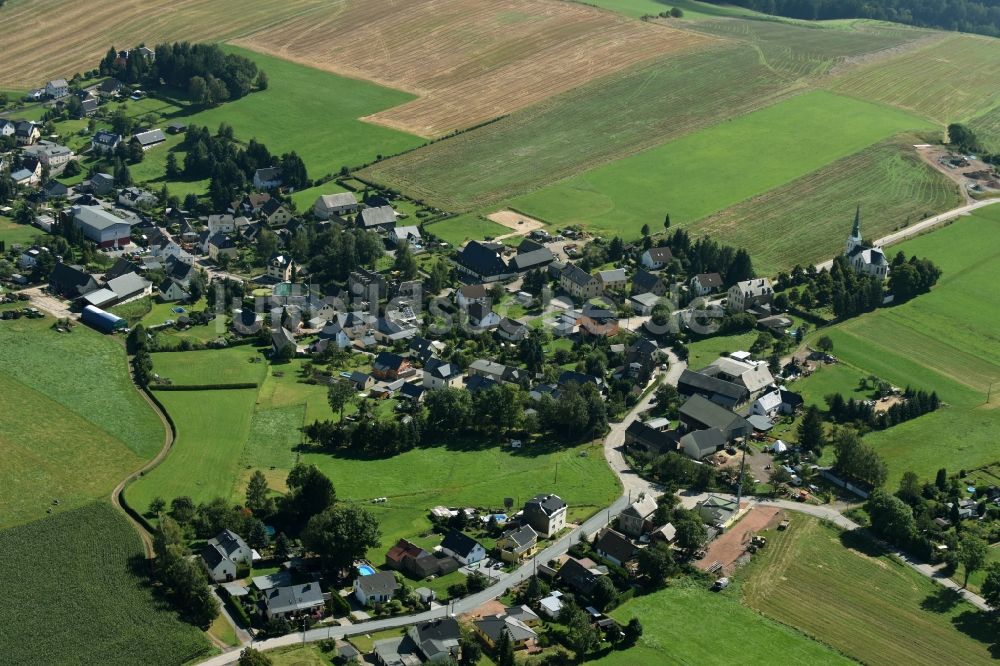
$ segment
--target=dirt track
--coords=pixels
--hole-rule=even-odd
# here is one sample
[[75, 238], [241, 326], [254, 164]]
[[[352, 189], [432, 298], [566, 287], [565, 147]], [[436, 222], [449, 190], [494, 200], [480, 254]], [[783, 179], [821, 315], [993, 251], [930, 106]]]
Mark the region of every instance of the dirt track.
[[731, 574], [735, 567], [736, 560], [746, 552], [746, 544], [749, 540], [749, 534], [761, 531], [776, 523], [784, 513], [780, 508], [768, 506], [755, 506], [738, 522], [731, 529], [711, 543], [706, 552], [706, 556], [694, 564], [700, 569], [707, 570], [715, 562], [721, 563], [725, 574]]

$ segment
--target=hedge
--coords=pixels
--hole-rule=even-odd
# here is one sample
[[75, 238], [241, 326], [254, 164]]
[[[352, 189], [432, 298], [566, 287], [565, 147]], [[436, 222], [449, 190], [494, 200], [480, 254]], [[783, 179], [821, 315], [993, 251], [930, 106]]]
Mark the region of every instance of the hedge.
[[231, 383], [209, 384], [192, 385], [170, 384], [153, 384], [149, 386], [150, 389], [158, 391], [190, 391], [213, 390], [259, 389], [259, 383], [253, 382], [245, 382], [243, 383]]

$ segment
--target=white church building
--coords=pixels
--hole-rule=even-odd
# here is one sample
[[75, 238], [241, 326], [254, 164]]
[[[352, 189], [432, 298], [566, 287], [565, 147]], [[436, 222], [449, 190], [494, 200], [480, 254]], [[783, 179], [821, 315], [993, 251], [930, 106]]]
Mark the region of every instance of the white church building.
[[844, 253], [855, 272], [875, 276], [885, 280], [888, 276], [890, 266], [889, 262], [881, 248], [870, 246], [864, 243], [860, 230], [860, 205], [857, 210], [851, 235], [847, 238], [845, 253]]

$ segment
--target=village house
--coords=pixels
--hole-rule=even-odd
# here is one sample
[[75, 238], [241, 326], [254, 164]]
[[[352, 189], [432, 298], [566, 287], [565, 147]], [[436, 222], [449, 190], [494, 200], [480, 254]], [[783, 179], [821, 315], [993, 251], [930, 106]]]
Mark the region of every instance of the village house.
[[496, 542], [496, 547], [499, 552], [502, 562], [515, 563], [531, 557], [537, 548], [538, 535], [530, 525], [523, 525], [503, 532]]
[[529, 271], [543, 268], [551, 264], [555, 258], [552, 252], [546, 247], [542, 246], [534, 247], [536, 244], [532, 241], [526, 240], [519, 246], [516, 254], [509, 263], [509, 267], [516, 273], [523, 273]]
[[467, 308], [474, 303], [489, 304], [491, 301], [487, 287], [483, 284], [476, 284], [472, 285], [464, 285], [458, 288], [455, 293], [456, 304], [461, 308]]
[[68, 147], [49, 141], [40, 141], [35, 144], [24, 149], [23, 153], [37, 158], [43, 165], [47, 167], [53, 172], [58, 172], [73, 158], [74, 152]]
[[133, 135], [131, 142], [137, 143], [143, 151], [147, 151], [166, 142], [166, 137], [161, 129], [153, 129], [146, 131], [137, 133]]
[[230, 530], [224, 530], [215, 537], [208, 540], [202, 551], [202, 557], [211, 579], [216, 582], [229, 581], [234, 580], [237, 574], [237, 569], [243, 567], [249, 567], [251, 563], [252, 551], [242, 538]]
[[33, 121], [18, 121], [15, 126], [15, 130], [14, 134], [16, 142], [19, 146], [28, 146], [33, 144], [41, 137], [40, 129], [41, 125]]
[[361, 211], [358, 217], [358, 226], [367, 231], [387, 232], [395, 226], [396, 222], [396, 211], [390, 206], [387, 205], [383, 206], [366, 208]]
[[261, 190], [268, 190], [280, 187], [282, 183], [280, 168], [275, 167], [258, 168], [255, 172], [252, 180], [254, 188]]
[[727, 442], [731, 441], [737, 438], [749, 436], [753, 430], [752, 426], [742, 417], [698, 395], [693, 395], [680, 408], [679, 413], [681, 422], [685, 425], [688, 431], [705, 430], [715, 428], [722, 432]]
[[292, 618], [321, 611], [325, 604], [325, 600], [319, 584], [315, 582], [310, 582], [280, 587], [274, 587], [264, 592], [263, 601], [266, 619]]
[[640, 258], [641, 265], [650, 270], [657, 270], [661, 269], [673, 260], [673, 256], [669, 247], [656, 247], [647, 249], [643, 252]]
[[502, 636], [506, 634], [515, 650], [531, 648], [537, 640], [537, 633], [519, 618], [503, 613], [483, 617], [473, 621], [474, 631], [489, 648], [495, 648]]
[[619, 514], [618, 525], [620, 530], [625, 534], [637, 538], [648, 532], [655, 527], [653, 519], [657, 506], [655, 498], [650, 495], [645, 495], [631, 504]]
[[334, 216], [341, 216], [348, 214], [356, 213], [358, 209], [358, 202], [354, 193], [349, 192], [345, 192], [318, 196], [313, 207], [313, 213], [319, 220], [328, 220]]
[[209, 236], [206, 243], [208, 257], [214, 261], [218, 261], [221, 256], [225, 256], [231, 259], [236, 257], [238, 253], [238, 248], [235, 242], [231, 236], [220, 233]]
[[634, 294], [651, 293], [662, 298], [669, 292], [669, 286], [666, 280], [659, 275], [655, 275], [645, 270], [640, 269], [633, 275], [631, 292]]
[[557, 619], [562, 609], [563, 605], [561, 599], [563, 595], [561, 591], [553, 590], [549, 595], [537, 602], [541, 612], [551, 620]]
[[529, 334], [529, 327], [519, 321], [505, 317], [499, 322], [497, 329], [497, 334], [500, 339], [510, 342], [518, 343], [527, 338]]
[[655, 456], [661, 455], [666, 452], [676, 450], [677, 444], [677, 438], [670, 432], [661, 430], [641, 421], [635, 420], [627, 428], [625, 434], [625, 445], [627, 449], [634, 451], [640, 451]]
[[58, 99], [65, 97], [69, 94], [69, 83], [63, 78], [48, 81], [45, 86], [45, 94], [52, 99]]
[[55, 266], [49, 278], [49, 290], [70, 299], [76, 299], [100, 288], [96, 279], [91, 275], [85, 272], [81, 266], [65, 264], [59, 261]]
[[431, 357], [425, 362], [425, 366], [423, 370], [423, 386], [428, 389], [451, 388], [460, 388], [464, 374], [461, 368], [453, 363], [445, 362], [435, 357]]
[[523, 520], [529, 525], [541, 536], [550, 538], [566, 527], [567, 505], [559, 496], [553, 494], [535, 496], [525, 504], [523, 510]]
[[772, 391], [762, 394], [755, 400], [751, 407], [750, 414], [755, 415], [774, 417], [780, 415], [793, 415], [803, 404], [802, 396], [796, 393], [782, 389], [777, 388]]
[[415, 579], [422, 580], [431, 576], [443, 575], [456, 571], [459, 567], [459, 562], [452, 557], [438, 557], [405, 539], [401, 539], [386, 553], [385, 562], [387, 567], [402, 572]]
[[348, 280], [348, 289], [350, 294], [370, 303], [376, 303], [386, 295], [387, 291], [387, 286], [385, 278], [380, 274], [362, 267], [358, 267], [357, 269], [349, 273]]
[[755, 278], [750, 280], [741, 281], [732, 286], [727, 293], [727, 308], [732, 312], [740, 312], [760, 306], [770, 304], [773, 299], [774, 293], [770, 281], [766, 278]]
[[106, 154], [113, 153], [118, 147], [122, 140], [122, 135], [106, 130], [100, 130], [94, 134], [91, 140], [91, 144], [92, 152]]
[[717, 273], [702, 273], [691, 277], [690, 284], [691, 291], [694, 296], [705, 296], [716, 291], [721, 288], [723, 283], [721, 276]]
[[410, 225], [411, 226], [397, 226], [392, 228], [389, 232], [389, 239], [397, 248], [404, 243], [408, 244], [411, 250], [416, 251], [422, 249], [422, 237], [418, 227]]
[[287, 224], [293, 217], [290, 208], [278, 199], [272, 198], [259, 207], [258, 213], [265, 222], [271, 226], [279, 226]]
[[22, 168], [15, 171], [10, 174], [10, 180], [15, 186], [22, 187], [31, 187], [37, 185], [41, 180], [42, 170], [42, 166], [40, 162], [35, 160], [32, 168]]
[[774, 380], [766, 363], [749, 360], [739, 360], [735, 358], [722, 356], [718, 358], [700, 371], [700, 373], [742, 386], [748, 391], [751, 396], [756, 394], [772, 385]]
[[441, 544], [441, 548], [442, 552], [453, 557], [463, 565], [469, 565], [481, 561], [486, 557], [487, 553], [484, 547], [479, 542], [465, 534], [452, 528], [445, 537]]
[[600, 280], [573, 264], [567, 264], [561, 273], [559, 279], [560, 287], [566, 291], [575, 298], [580, 299], [586, 299], [593, 298], [601, 294], [602, 288], [602, 284]]
[[645, 316], [651, 315], [653, 310], [660, 300], [660, 297], [650, 292], [636, 294], [629, 298], [628, 303], [636, 315]]
[[122, 206], [134, 209], [150, 206], [155, 206], [158, 202], [157, 196], [151, 192], [137, 187], [129, 187], [121, 190], [118, 195], [118, 203]]
[[378, 666], [417, 666], [421, 664], [432, 664], [445, 662], [454, 663], [461, 657], [461, 642], [462, 632], [459, 624], [453, 617], [445, 617], [416, 624], [408, 628], [405, 636], [376, 640], [373, 644], [373, 659]]
[[176, 302], [185, 301], [190, 298], [190, 294], [184, 284], [175, 279], [167, 277], [158, 287], [159, 295], [160, 300], [164, 302]]
[[281, 282], [288, 282], [291, 280], [295, 265], [294, 261], [289, 255], [281, 254], [276, 254], [268, 261], [267, 272], [267, 276], [272, 279]]
[[398, 588], [398, 584], [395, 577], [391, 571], [383, 571], [368, 575], [361, 575], [355, 579], [353, 588], [355, 596], [361, 604], [366, 605], [376, 603], [384, 603], [390, 601]]
[[556, 578], [577, 593], [586, 597], [590, 595], [600, 577], [607, 574], [607, 567], [600, 567], [589, 558], [577, 559], [570, 556], [559, 569]]
[[733, 409], [746, 402], [749, 398], [750, 393], [744, 386], [726, 380], [722, 378], [685, 369], [678, 380], [677, 387], [678, 394], [686, 399], [694, 395], [699, 395], [727, 409]]
[[378, 353], [373, 362], [371, 374], [378, 379], [386, 381], [392, 381], [414, 373], [410, 360], [393, 352], [383, 351]]
[[480, 332], [493, 329], [499, 326], [501, 319], [500, 315], [494, 312], [490, 306], [482, 303], [473, 303], [467, 309], [467, 313], [469, 326], [472, 332]]
[[469, 241], [458, 253], [454, 260], [457, 270], [473, 281], [489, 283], [506, 279], [515, 276], [516, 272], [507, 265], [500, 254], [504, 246], [498, 243], [481, 243], [477, 241]]
[[638, 554], [638, 548], [624, 535], [610, 528], [605, 528], [598, 534], [593, 543], [595, 552], [601, 557], [617, 566], [623, 566]]
[[618, 268], [617, 269], [598, 271], [597, 278], [601, 283], [603, 291], [609, 291], [624, 292], [627, 282], [627, 276], [624, 269]]
[[727, 444], [727, 437], [717, 428], [709, 428], [701, 430], [695, 430], [687, 433], [680, 438], [679, 445], [684, 454], [695, 460], [700, 460], [721, 450]]

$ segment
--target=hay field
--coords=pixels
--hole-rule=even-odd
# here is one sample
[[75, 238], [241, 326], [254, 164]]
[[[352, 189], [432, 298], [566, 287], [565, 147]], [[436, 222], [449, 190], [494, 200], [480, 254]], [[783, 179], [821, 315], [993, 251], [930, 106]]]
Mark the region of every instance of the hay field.
[[426, 137], [438, 136], [492, 119], [600, 77], [666, 53], [680, 53], [711, 43], [714, 38], [631, 20], [587, 6], [546, 0], [413, 0], [404, 4], [383, 0], [350, 0], [283, 22], [234, 41], [238, 45], [347, 76], [366, 79], [420, 95], [418, 100], [368, 116], [367, 120]]
[[143, 42], [149, 45], [165, 41], [213, 41], [227, 39], [322, 6], [322, 0], [185, 0], [133, 0], [123, 3], [77, 2], [69, 0], [15, 0], [0, 9], [0, 25], [17, 28], [0, 30], [0, 87], [25, 88], [37, 87], [54, 77], [69, 77], [76, 72], [97, 67], [100, 59], [112, 45], [122, 49]]
[[965, 121], [1000, 106], [1000, 43], [996, 39], [963, 34], [948, 37], [923, 48], [910, 51], [892, 59], [859, 67], [832, 81], [830, 87], [837, 92], [891, 105], [920, 114], [941, 124]]

